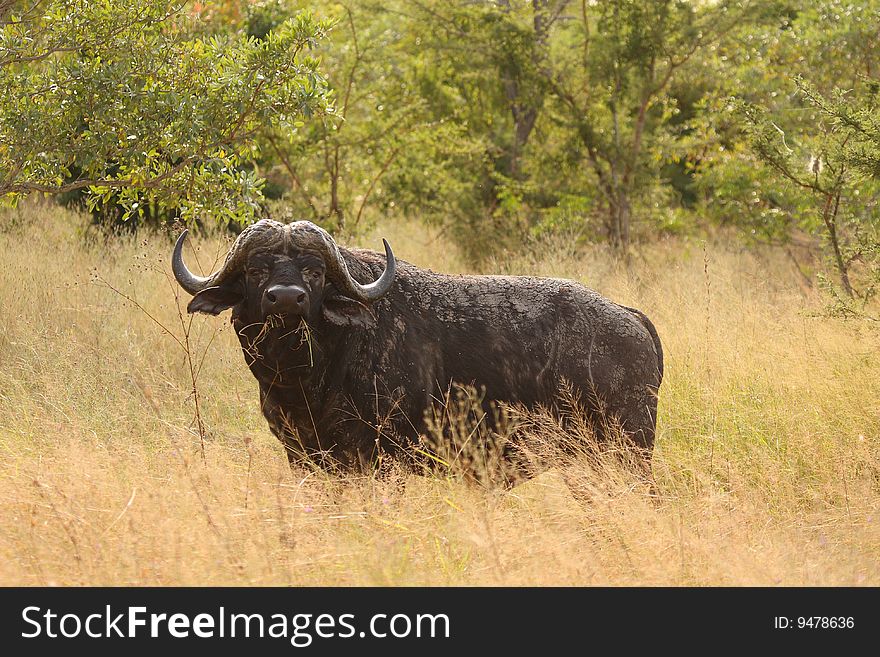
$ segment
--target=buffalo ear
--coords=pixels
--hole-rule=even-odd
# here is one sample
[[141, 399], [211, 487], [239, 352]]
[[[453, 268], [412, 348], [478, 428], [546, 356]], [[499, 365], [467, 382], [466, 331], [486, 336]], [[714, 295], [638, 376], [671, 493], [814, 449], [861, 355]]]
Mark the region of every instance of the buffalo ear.
[[236, 305], [242, 301], [244, 297], [240, 285], [234, 284], [229, 285], [213, 286], [200, 291], [196, 294], [187, 306], [187, 312], [192, 313], [199, 312], [212, 315], [216, 315]]
[[376, 326], [376, 317], [370, 307], [358, 301], [340, 296], [333, 296], [324, 300], [322, 304], [322, 313], [325, 320], [332, 324], [339, 326], [351, 326], [363, 328], [372, 328]]

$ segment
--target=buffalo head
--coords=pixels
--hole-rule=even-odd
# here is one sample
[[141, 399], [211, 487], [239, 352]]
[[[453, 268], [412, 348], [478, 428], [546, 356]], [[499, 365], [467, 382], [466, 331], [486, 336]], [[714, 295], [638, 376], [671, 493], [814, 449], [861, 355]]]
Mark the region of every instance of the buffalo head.
[[328, 233], [311, 222], [303, 221], [286, 224], [264, 219], [245, 229], [234, 242], [222, 267], [207, 277], [198, 276], [189, 271], [183, 261], [182, 250], [187, 231], [180, 234], [173, 252], [172, 267], [176, 280], [192, 297], [186, 309], [191, 313], [199, 312], [215, 315], [231, 308], [233, 324], [250, 368], [259, 381], [287, 384], [313, 366], [318, 346], [311, 340], [316, 331], [325, 338], [340, 327], [367, 327], [375, 325], [375, 316], [369, 305], [388, 293], [396, 278], [396, 261], [390, 247], [384, 239], [386, 258], [384, 271], [375, 281], [360, 283], [349, 269], [354, 266], [361, 281], [372, 280], [373, 274], [351, 256], [349, 261]]
[[335, 324], [355, 324], [368, 322], [369, 310], [366, 305], [384, 296], [393, 284], [396, 271], [396, 261], [388, 242], [383, 240], [387, 259], [385, 270], [376, 281], [363, 284], [354, 279], [336, 242], [326, 231], [311, 222], [303, 221], [286, 224], [264, 219], [245, 229], [234, 242], [222, 267], [206, 278], [191, 273], [183, 261], [182, 250], [188, 231], [184, 230], [178, 239], [173, 252], [172, 266], [175, 277], [181, 287], [193, 296], [187, 307], [189, 313], [199, 312], [216, 315], [227, 309], [233, 308], [233, 319], [248, 324], [264, 324], [271, 318], [279, 318], [285, 321], [315, 323], [323, 319]]

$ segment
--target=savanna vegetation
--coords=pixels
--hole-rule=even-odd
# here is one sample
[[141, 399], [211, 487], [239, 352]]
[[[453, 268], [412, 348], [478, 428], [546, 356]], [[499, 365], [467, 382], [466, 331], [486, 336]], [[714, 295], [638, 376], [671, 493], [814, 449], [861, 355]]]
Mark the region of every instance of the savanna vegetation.
[[[880, 2], [574, 0], [246, 1], [0, 0], [0, 339], [0, 584], [695, 584], [880, 585], [880, 305], [880, 127], [876, 106], [880, 81]], [[426, 477], [391, 468], [384, 476], [357, 478], [291, 468], [259, 411], [257, 392], [228, 323], [216, 318], [190, 318], [168, 267], [171, 239], [183, 224], [198, 228], [197, 250], [186, 259], [203, 272], [222, 258], [236, 230], [260, 216], [311, 219], [345, 243], [376, 249], [386, 236], [400, 258], [441, 271], [545, 275], [576, 279], [616, 301], [640, 308], [655, 322], [666, 353], [654, 466], [657, 496], [652, 498], [622, 460], [587, 451], [556, 455], [556, 468], [507, 492], [467, 480], [453, 455]], [[524, 423], [535, 444], [546, 448], [585, 437], [537, 413]], [[456, 430], [469, 432], [467, 409], [457, 409]]]

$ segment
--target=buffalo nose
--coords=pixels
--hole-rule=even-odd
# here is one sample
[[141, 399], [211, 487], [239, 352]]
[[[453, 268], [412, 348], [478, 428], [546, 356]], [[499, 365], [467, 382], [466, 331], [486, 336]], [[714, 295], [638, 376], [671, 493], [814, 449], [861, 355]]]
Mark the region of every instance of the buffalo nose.
[[302, 287], [294, 285], [274, 285], [265, 290], [262, 301], [262, 309], [265, 314], [293, 314], [304, 316], [308, 313], [309, 301], [306, 292]]

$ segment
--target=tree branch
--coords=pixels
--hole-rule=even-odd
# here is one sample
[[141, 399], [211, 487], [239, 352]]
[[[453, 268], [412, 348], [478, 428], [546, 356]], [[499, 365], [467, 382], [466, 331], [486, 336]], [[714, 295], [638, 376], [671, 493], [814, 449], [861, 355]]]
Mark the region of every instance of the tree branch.
[[313, 200], [308, 194], [299, 176], [289, 160], [286, 154], [281, 150], [276, 141], [270, 134], [266, 136], [276, 154], [282, 162], [294, 182], [302, 197], [310, 207], [316, 219], [320, 214]]

